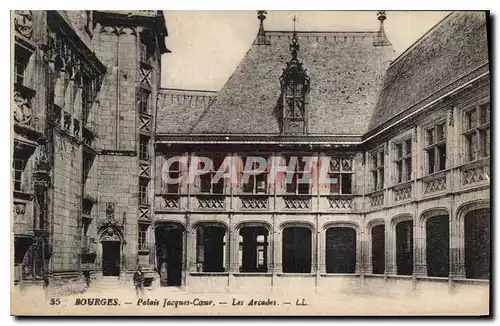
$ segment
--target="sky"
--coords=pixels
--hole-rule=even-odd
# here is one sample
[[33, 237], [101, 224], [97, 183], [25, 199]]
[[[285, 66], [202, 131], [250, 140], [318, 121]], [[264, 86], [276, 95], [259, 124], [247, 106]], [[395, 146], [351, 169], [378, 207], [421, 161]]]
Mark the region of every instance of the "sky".
[[[167, 48], [172, 52], [162, 56], [162, 87], [173, 88], [219, 91], [243, 58], [257, 35], [259, 24], [256, 11], [164, 11], [169, 35], [166, 40]], [[380, 28], [375, 11], [268, 11], [264, 25], [266, 30], [293, 30], [293, 16], [297, 17], [296, 28], [299, 31], [376, 31]], [[425, 33], [446, 16], [450, 12], [440, 11], [390, 11], [384, 24], [387, 37], [393, 45], [397, 55], [402, 53]]]

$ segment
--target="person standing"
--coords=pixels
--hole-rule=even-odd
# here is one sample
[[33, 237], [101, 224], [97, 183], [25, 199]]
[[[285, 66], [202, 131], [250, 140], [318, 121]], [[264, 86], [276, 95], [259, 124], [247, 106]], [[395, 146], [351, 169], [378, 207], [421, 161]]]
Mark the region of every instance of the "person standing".
[[144, 293], [144, 274], [142, 271], [142, 266], [139, 265], [136, 272], [134, 273], [133, 280], [135, 287], [136, 293], [138, 296], [140, 291], [141, 295], [145, 294]]

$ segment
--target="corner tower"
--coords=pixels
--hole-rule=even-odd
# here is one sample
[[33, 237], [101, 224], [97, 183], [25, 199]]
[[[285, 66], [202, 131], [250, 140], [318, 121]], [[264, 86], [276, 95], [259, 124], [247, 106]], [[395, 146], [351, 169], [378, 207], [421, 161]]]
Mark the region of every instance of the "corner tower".
[[[162, 11], [94, 11], [92, 18], [92, 47], [107, 69], [99, 99], [98, 135], [100, 151], [98, 166], [100, 199], [99, 204], [99, 214], [97, 225], [98, 255], [97, 263], [103, 265], [96, 269], [102, 271], [103, 275], [120, 274], [135, 269], [138, 264], [143, 265], [146, 271], [154, 260], [154, 236], [151, 211], [152, 199], [152, 179], [154, 172], [151, 162], [153, 143], [157, 92], [160, 84], [161, 68], [161, 55], [169, 52], [165, 45], [167, 31]], [[119, 261], [119, 266], [109, 268], [106, 264], [116, 265], [115, 261]], [[118, 241], [119, 245], [111, 244]]]

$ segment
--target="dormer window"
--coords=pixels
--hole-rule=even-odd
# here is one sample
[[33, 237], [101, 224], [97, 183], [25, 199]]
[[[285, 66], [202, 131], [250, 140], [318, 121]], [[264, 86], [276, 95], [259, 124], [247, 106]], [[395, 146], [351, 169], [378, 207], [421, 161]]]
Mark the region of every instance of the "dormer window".
[[288, 63], [281, 76], [280, 81], [283, 101], [282, 124], [282, 133], [302, 134], [307, 133], [307, 112], [306, 108], [307, 102], [307, 95], [309, 91], [310, 79], [302, 65], [297, 58], [297, 54], [299, 50], [299, 46], [296, 32], [294, 31], [290, 47], [292, 58]]

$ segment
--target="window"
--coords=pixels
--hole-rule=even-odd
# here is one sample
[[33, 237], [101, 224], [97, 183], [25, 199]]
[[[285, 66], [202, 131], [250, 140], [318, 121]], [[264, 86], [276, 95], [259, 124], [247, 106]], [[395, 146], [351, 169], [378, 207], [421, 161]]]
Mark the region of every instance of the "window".
[[[288, 182], [287, 178], [285, 179], [286, 185], [286, 194], [310, 194], [310, 172], [306, 171], [306, 161], [301, 158], [302, 157], [297, 157], [297, 161], [295, 167], [295, 171], [293, 171], [293, 176], [291, 182]], [[286, 164], [288, 168], [291, 158], [291, 157], [285, 157]], [[304, 176], [307, 180], [305, 181], [300, 181]]]
[[147, 224], [139, 224], [138, 239], [138, 250], [141, 251], [147, 251], [148, 249], [146, 238], [146, 237], [148, 226]]
[[145, 160], [145, 161], [149, 160], [149, 137], [142, 135], [140, 135], [139, 146], [139, 159], [141, 160]]
[[[224, 160], [225, 156], [216, 156], [212, 157], [213, 164], [211, 170], [207, 173], [200, 175], [200, 192], [203, 193], [216, 194], [220, 194], [224, 193], [224, 179], [220, 177], [217, 183], [213, 183], [212, 181], [214, 178], [216, 173], [222, 164]], [[197, 164], [201, 165], [197, 168], [201, 169], [204, 168], [203, 164], [204, 163], [200, 162]]]
[[411, 156], [412, 152], [412, 142], [411, 137], [405, 140], [394, 144], [395, 160], [394, 160], [396, 167], [396, 182], [398, 183], [405, 182], [411, 180], [412, 164], [412, 160]]
[[140, 113], [147, 114], [149, 113], [149, 95], [150, 95], [149, 91], [143, 89], [139, 89], [138, 92], [137, 99], [137, 103], [139, 110]]
[[[169, 166], [168, 175], [169, 173], [169, 178], [173, 180], [178, 180], [181, 174], [180, 165], [179, 161], [175, 161]], [[177, 194], [179, 192], [180, 186], [179, 188], [179, 183], [165, 182], [164, 183], [164, 191], [167, 193], [173, 194]]]
[[139, 181], [139, 204], [142, 205], [148, 205], [148, 180], [146, 179], [140, 178]]
[[490, 103], [484, 104], [464, 112], [463, 120], [462, 124], [463, 134], [465, 138], [465, 146], [466, 161], [471, 161], [485, 157], [489, 157], [491, 144], [490, 141]]
[[16, 45], [15, 50], [15, 56], [14, 75], [15, 81], [14, 79], [15, 84], [23, 85], [26, 69], [29, 60], [30, 54], [26, 49]]
[[[267, 172], [262, 172], [258, 174], [253, 174], [248, 175], [248, 180], [244, 180], [242, 187], [243, 193], [254, 194], [266, 194], [267, 190]], [[243, 156], [242, 160], [244, 169], [247, 165], [248, 158]], [[252, 164], [251, 170], [254, 170], [258, 168], [258, 163], [254, 161]]]
[[334, 157], [330, 158], [329, 171], [329, 178], [331, 179], [330, 188], [330, 194], [352, 194], [352, 186], [353, 166], [353, 162], [351, 157]]
[[427, 173], [430, 174], [440, 171], [444, 170], [446, 167], [446, 124], [443, 122], [425, 130], [425, 148], [427, 160]]
[[385, 162], [384, 157], [384, 149], [382, 148], [371, 154], [372, 163], [372, 167], [371, 171], [372, 175], [373, 189], [374, 191], [379, 190], [384, 188], [384, 170], [385, 172], [384, 166]]
[[13, 173], [14, 187], [14, 191], [22, 191], [23, 189], [23, 176], [27, 161], [23, 158], [17, 158], [15, 157], [13, 161]]

